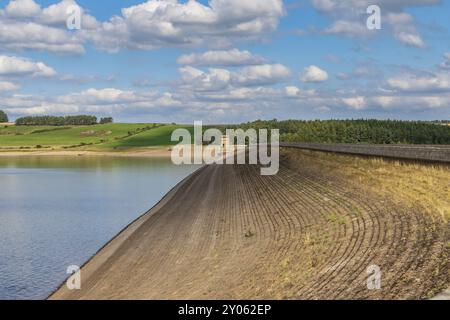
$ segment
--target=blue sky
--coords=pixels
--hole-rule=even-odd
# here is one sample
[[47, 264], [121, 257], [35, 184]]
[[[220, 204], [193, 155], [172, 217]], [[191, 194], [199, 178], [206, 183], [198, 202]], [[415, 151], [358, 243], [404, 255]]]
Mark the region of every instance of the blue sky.
[[[243, 122], [257, 119], [288, 118], [322, 119], [341, 118], [450, 119], [450, 1], [428, 0], [346, 0], [313, 0], [295, 1], [267, 0], [155, 1], [92, 1], [8, 0], [0, 2], [0, 106], [13, 118], [25, 115], [58, 114], [95, 114], [99, 116], [112, 116], [118, 121], [135, 121], [190, 122], [197, 120], [212, 123]], [[366, 8], [372, 4], [378, 5], [381, 11], [381, 30], [368, 30]], [[68, 7], [80, 7], [81, 30], [67, 30]]]

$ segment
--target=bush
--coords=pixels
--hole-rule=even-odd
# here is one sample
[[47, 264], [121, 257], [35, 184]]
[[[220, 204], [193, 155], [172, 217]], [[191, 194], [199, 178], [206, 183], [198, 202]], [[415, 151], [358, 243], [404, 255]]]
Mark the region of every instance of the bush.
[[102, 117], [99, 123], [102, 124], [106, 124], [113, 123], [113, 118], [111, 117], [104, 117], [103, 119]]
[[6, 113], [4, 111], [0, 110], [0, 123], [5, 123], [9, 121], [8, 117]]

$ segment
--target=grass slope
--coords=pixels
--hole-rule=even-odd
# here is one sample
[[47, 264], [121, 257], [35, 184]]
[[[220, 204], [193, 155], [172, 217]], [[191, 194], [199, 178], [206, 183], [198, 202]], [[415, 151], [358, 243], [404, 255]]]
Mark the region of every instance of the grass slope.
[[179, 142], [172, 142], [171, 139], [172, 132], [177, 129], [186, 129], [191, 132], [191, 135], [193, 135], [193, 126], [169, 125], [165, 125], [160, 127], [147, 131], [142, 132], [127, 138], [119, 140], [109, 143], [98, 145], [99, 148], [104, 149], [110, 149], [119, 150], [133, 148], [145, 147], [168, 146], [174, 145]]
[[438, 212], [446, 221], [450, 221], [450, 183], [450, 171], [448, 165], [442, 164], [425, 164], [397, 160], [377, 158], [365, 158], [325, 152], [293, 149], [284, 149], [283, 154], [288, 156], [299, 167], [305, 168], [316, 173], [327, 173], [331, 176], [333, 172], [339, 172], [340, 175], [357, 182], [360, 186], [368, 186], [373, 193], [378, 193], [383, 196], [389, 195], [395, 195], [396, 199], [401, 199], [410, 207], [421, 205], [422, 209], [430, 213]]
[[54, 149], [75, 149], [79, 148], [88, 149], [117, 150], [138, 147], [143, 147], [166, 146], [175, 144], [169, 140], [174, 129], [181, 128], [187, 128], [192, 132], [192, 127], [187, 126], [152, 124], [111, 124], [87, 126], [65, 126], [61, 127], [47, 126], [6, 126], [0, 128], [0, 150], [49, 148]]

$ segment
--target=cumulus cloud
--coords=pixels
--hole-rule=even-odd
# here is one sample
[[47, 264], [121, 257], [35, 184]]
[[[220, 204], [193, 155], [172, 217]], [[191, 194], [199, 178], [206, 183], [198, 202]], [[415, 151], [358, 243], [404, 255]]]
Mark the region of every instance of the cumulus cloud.
[[446, 69], [450, 69], [450, 51], [449, 53], [445, 53], [443, 58], [444, 58], [442, 62], [439, 66], [441, 67], [439, 68]]
[[[33, 0], [11, 0], [0, 13], [0, 46], [9, 50], [40, 50], [58, 53], [72, 53], [79, 54], [84, 52], [84, 47], [88, 42], [101, 49], [113, 52], [126, 48], [148, 50], [164, 47], [207, 46], [224, 46], [242, 40], [260, 40], [277, 28], [279, 20], [285, 13], [283, 0], [261, 0], [257, 2], [234, 0], [212, 0], [205, 4], [192, 0], [188, 1], [166, 0], [150, 0], [140, 4], [123, 8], [120, 15], [116, 15], [103, 22], [98, 21], [73, 0], [64, 0], [43, 8]], [[68, 17], [67, 7], [77, 5], [82, 13], [81, 21], [82, 29], [75, 32], [69, 32], [66, 27], [66, 21]]]
[[143, 49], [149, 50], [161, 47], [212, 45], [222, 46], [231, 42], [242, 40], [260, 39], [277, 28], [279, 20], [284, 13], [284, 6], [282, 0], [243, 1], [239, 0], [212, 0], [206, 5], [196, 1], [180, 2], [176, 0], [164, 1], [150, 0], [141, 4], [122, 9], [121, 16], [115, 16], [103, 23], [99, 29], [84, 33], [86, 38], [100, 48], [110, 51], [117, 51], [123, 48]]
[[362, 96], [356, 96], [358, 97], [343, 98], [343, 101], [346, 105], [355, 110], [361, 110], [365, 108], [366, 106], [366, 98]]
[[177, 60], [178, 64], [186, 65], [201, 66], [232, 66], [253, 65], [262, 64], [267, 61], [262, 57], [257, 55], [254, 55], [248, 51], [241, 51], [238, 49], [231, 49], [229, 50], [223, 50], [209, 51], [202, 53], [194, 53], [180, 56]]
[[300, 93], [300, 89], [298, 87], [294, 86], [288, 86], [284, 88], [286, 89], [285, 90], [286, 94], [287, 95], [291, 97], [295, 97], [299, 95]]
[[424, 41], [420, 35], [417, 31], [414, 25], [414, 21], [413, 17], [409, 14], [401, 12], [400, 13], [394, 12], [389, 12], [383, 17], [392, 30], [394, 37], [401, 42], [406, 45], [421, 48], [425, 48], [426, 46]]
[[310, 66], [305, 68], [303, 72], [300, 77], [301, 82], [322, 82], [328, 80], [328, 73], [324, 70], [316, 66], [312, 65]]
[[362, 37], [367, 36], [370, 34], [365, 24], [363, 24], [358, 21], [353, 21], [339, 20], [336, 21], [330, 26], [325, 29], [325, 33], [329, 34], [340, 35], [344, 35], [350, 37]]
[[47, 51], [55, 53], [62, 53], [79, 54], [84, 53], [84, 48], [81, 42], [77, 37], [70, 35], [65, 31], [60, 29], [39, 24], [32, 22], [20, 22], [12, 21], [4, 22], [0, 17], [0, 46], [4, 49], [17, 51], [26, 50], [32, 50]]
[[70, 6], [78, 6], [82, 14], [81, 19], [83, 29], [90, 29], [97, 28], [99, 25], [95, 18], [87, 13], [73, 0], [63, 0], [55, 4], [42, 8], [33, 0], [11, 0], [0, 13], [0, 46], [5, 49], [12, 50], [34, 50], [47, 51], [55, 53], [74, 54], [79, 54], [84, 53], [84, 41], [79, 33], [72, 33], [67, 30], [66, 21], [68, 17], [67, 10]]
[[302, 90], [296, 86], [286, 86], [284, 89], [285, 95], [290, 98], [310, 98], [316, 96], [317, 91], [313, 89], [303, 90], [302, 88]]
[[[373, 92], [365, 96], [351, 96], [343, 97], [337, 100], [352, 111], [355, 112], [364, 112], [371, 111], [380, 113], [393, 111], [400, 112], [404, 115], [408, 113], [416, 114], [421, 112], [440, 111], [444, 113], [450, 111], [450, 95], [446, 94], [425, 94], [410, 95], [406, 94], [384, 95], [379, 95]], [[333, 106], [333, 102], [328, 104]]]
[[139, 97], [135, 95], [133, 91], [125, 91], [113, 88], [99, 89], [91, 88], [84, 91], [63, 96], [57, 98], [57, 102], [68, 104], [79, 104], [98, 105], [119, 104], [135, 102], [139, 101]]
[[14, 83], [7, 81], [0, 81], [0, 91], [11, 91], [16, 90], [20, 88], [20, 86]]
[[417, 92], [440, 91], [450, 90], [450, 74], [446, 73], [439, 73], [441, 72], [434, 73], [414, 74], [409, 72], [398, 75], [388, 79], [387, 82], [390, 88], [395, 89], [402, 91]]
[[18, 57], [12, 56], [0, 55], [0, 76], [22, 76], [45, 77], [51, 77], [56, 75], [56, 71], [52, 68], [48, 66], [41, 62], [35, 62], [29, 59]]
[[437, 95], [431, 94], [424, 94], [422, 95], [414, 95], [376, 96], [371, 97], [367, 102], [373, 106], [378, 106], [386, 110], [401, 110], [407, 112], [414, 111], [421, 112], [438, 109], [445, 109], [450, 112], [450, 96], [441, 94]]
[[288, 86], [284, 88], [261, 86], [235, 88], [231, 86], [222, 90], [214, 91], [203, 91], [185, 90], [181, 87], [166, 92], [152, 91], [134, 91], [115, 88], [94, 88], [55, 97], [48, 97], [36, 95], [2, 94], [2, 107], [13, 116], [40, 114], [66, 114], [89, 113], [119, 115], [125, 114], [130, 115], [163, 115], [162, 119], [169, 121], [189, 121], [199, 119], [216, 123], [234, 121], [240, 122], [263, 117], [273, 117], [280, 113], [289, 110], [308, 114], [312, 116], [330, 112], [334, 115], [345, 113], [347, 117], [363, 117], [367, 112], [385, 114], [407, 114], [416, 115], [421, 112], [440, 114], [447, 114], [450, 110], [450, 93], [425, 93], [421, 94], [397, 93], [364, 92], [357, 90], [346, 92], [338, 90], [332, 92], [325, 90], [316, 93], [308, 90], [302, 90], [294, 86]]
[[31, 17], [39, 14], [41, 10], [40, 6], [32, 0], [13, 0], [8, 3], [5, 8], [5, 12], [8, 16], [13, 17], [22, 18], [27, 17]]
[[232, 80], [234, 84], [246, 86], [260, 85], [264, 85], [273, 84], [284, 81], [290, 77], [290, 70], [282, 64], [263, 64], [265, 65], [250, 66], [242, 69], [232, 74]]
[[[359, 12], [365, 12], [368, 6], [374, 4], [374, 2], [370, 0], [349, 0], [345, 1], [335, 0], [310, 0], [313, 6], [322, 11], [328, 13], [336, 15], [340, 15], [343, 13], [346, 15], [352, 15]], [[386, 10], [393, 11], [397, 11], [402, 10], [408, 7], [415, 6], [426, 6], [438, 4], [440, 3], [440, 0], [379, 0], [375, 3]]]
[[[232, 48], [242, 41], [260, 40], [276, 29], [285, 9], [281, 0], [242, 1], [234, 0], [188, 1], [181, 0], [149, 1], [123, 9], [118, 15], [100, 22], [83, 10], [82, 31], [68, 32], [65, 27], [66, 9], [74, 0], [63, 0], [44, 8], [32, 0], [13, 0], [0, 11], [0, 47], [7, 52], [14, 50], [43, 50], [58, 53], [82, 53], [87, 44], [112, 52], [126, 48], [148, 50], [164, 47], [200, 47], [205, 51], [182, 55], [178, 59], [180, 78], [169, 83], [142, 81], [143, 87], [131, 89], [116, 88], [104, 78], [63, 75], [56, 79], [84, 83], [97, 82], [95, 87], [58, 96], [22, 95], [14, 92], [20, 88], [16, 83], [18, 77], [53, 77], [57, 72], [44, 63], [14, 56], [0, 56], [0, 94], [2, 107], [13, 115], [34, 114], [110, 113], [118, 115], [164, 113], [170, 119], [177, 117], [218, 120], [234, 118], [240, 121], [284, 115], [297, 115], [286, 110], [303, 110], [307, 116], [328, 111], [339, 117], [343, 110], [356, 117], [393, 110], [410, 111], [444, 110], [440, 114], [448, 114], [450, 106], [450, 77], [445, 74], [450, 67], [450, 54], [446, 54], [435, 71], [402, 73], [386, 79], [384, 92], [365, 84], [347, 90], [342, 88], [307, 90], [290, 83], [291, 71], [284, 65], [271, 62], [251, 52]], [[330, 34], [361, 38], [372, 35], [365, 25], [367, 1], [311, 0], [315, 7], [330, 17], [330, 25], [323, 31]], [[430, 5], [438, 2], [431, 0], [381, 1], [384, 31], [405, 45], [422, 48], [427, 47], [415, 25], [414, 17], [405, 11], [413, 5]], [[303, 83], [318, 83], [329, 79], [328, 72], [311, 64], [299, 77]], [[369, 65], [359, 65], [351, 72], [337, 75], [342, 79], [357, 78], [372, 78], [379, 75], [377, 70]], [[108, 87], [102, 89], [99, 82]], [[350, 84], [341, 81], [342, 86]]]
[[231, 79], [231, 72], [225, 69], [209, 69], [207, 73], [201, 70], [190, 66], [186, 66], [179, 69], [179, 70], [183, 84], [196, 91], [203, 90], [221, 90], [226, 88], [230, 85]]
[[270, 85], [287, 80], [290, 76], [290, 70], [282, 64], [264, 64], [262, 65], [248, 66], [234, 71], [230, 71], [226, 69], [215, 68], [211, 68], [206, 72], [190, 66], [186, 66], [179, 69], [183, 86], [195, 91], [213, 91], [222, 90], [233, 87], [240, 87]]
[[134, 110], [152, 110], [156, 108], [169, 107], [180, 107], [180, 102], [173, 98], [172, 93], [166, 92], [138, 92], [113, 88], [105, 88], [101, 89], [91, 88], [80, 92], [76, 92], [54, 97], [45, 97], [37, 95], [26, 95], [14, 94], [9, 97], [2, 97], [2, 104], [6, 111], [14, 115], [27, 115], [60, 114], [95, 113], [109, 114], [124, 112], [131, 112]]
[[[85, 9], [78, 5], [75, 0], [62, 0], [43, 9], [37, 17], [37, 21], [43, 24], [53, 26], [66, 27], [67, 19], [69, 15], [68, 13], [68, 9], [75, 6], [79, 8], [81, 12], [81, 28], [90, 30], [100, 28], [100, 23], [96, 19], [96, 18], [87, 13]], [[26, 0], [31, 1], [33, 0]]]
[[[329, 16], [333, 21], [331, 25], [325, 29], [325, 33], [360, 38], [374, 35], [374, 33], [366, 27], [366, 21], [367, 17], [366, 10], [369, 6], [374, 4], [371, 0], [351, 0], [347, 1], [335, 0], [311, 0], [312, 5], [318, 10]], [[400, 42], [406, 45], [423, 49], [426, 45], [423, 39], [417, 30], [412, 16], [404, 11], [408, 8], [418, 6], [428, 6], [438, 4], [441, 0], [380, 0], [375, 3], [381, 8], [383, 29], [384, 29]]]
[[68, 9], [75, 6], [79, 8], [81, 12], [81, 17], [82, 27], [85, 29], [93, 29], [100, 26], [95, 18], [87, 13], [86, 10], [79, 6], [75, 0], [61, 0], [61, 1], [43, 8], [33, 0], [11, 0], [5, 7], [5, 9], [0, 11], [0, 17], [6, 22], [11, 22], [11, 20], [26, 22], [33, 22], [40, 25], [53, 26], [62, 28], [66, 28], [66, 21], [69, 16]]

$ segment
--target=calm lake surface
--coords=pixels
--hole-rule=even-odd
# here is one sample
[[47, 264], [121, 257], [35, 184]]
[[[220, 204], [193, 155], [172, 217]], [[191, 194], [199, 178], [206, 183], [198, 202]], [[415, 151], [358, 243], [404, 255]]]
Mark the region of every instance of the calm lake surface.
[[67, 278], [66, 270], [69, 265], [81, 266], [107, 242], [125, 227], [153, 206], [173, 187], [197, 168], [193, 166], [175, 166], [167, 159], [86, 157], [34, 157], [30, 158], [0, 158], [0, 299], [44, 299]]

